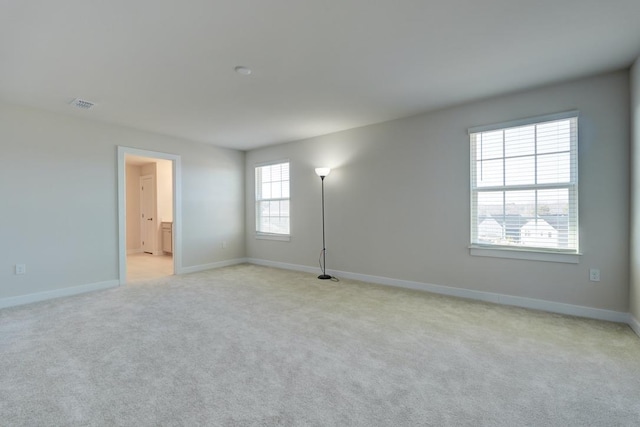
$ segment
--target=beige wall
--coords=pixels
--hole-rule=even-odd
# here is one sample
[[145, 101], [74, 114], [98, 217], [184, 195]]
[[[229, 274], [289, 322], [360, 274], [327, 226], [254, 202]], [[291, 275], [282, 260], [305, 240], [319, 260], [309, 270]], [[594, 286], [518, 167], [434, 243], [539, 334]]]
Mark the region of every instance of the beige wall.
[[[629, 73], [623, 71], [472, 103], [431, 113], [369, 126], [302, 141], [249, 151], [246, 156], [247, 253], [248, 257], [307, 266], [317, 266], [321, 243], [320, 181], [312, 169], [325, 165], [335, 168], [326, 180], [327, 250], [327, 269], [476, 290], [626, 312], [628, 308]], [[565, 111], [579, 109], [580, 234], [582, 257], [580, 264], [571, 264], [479, 257], [469, 255], [469, 140], [466, 129], [470, 127]], [[291, 242], [255, 240], [254, 186], [253, 168], [256, 163], [289, 158], [291, 162]], [[601, 268], [602, 282], [589, 282], [589, 267]]]
[[135, 252], [141, 250], [140, 233], [140, 202], [139, 181], [141, 174], [141, 167], [137, 165], [126, 164], [126, 229], [127, 251]]
[[631, 169], [632, 173], [631, 184], [631, 246], [630, 269], [631, 273], [630, 288], [630, 312], [635, 317], [636, 321], [640, 321], [640, 57], [631, 69], [631, 124], [632, 128], [631, 151]]
[[158, 222], [159, 228], [161, 222], [173, 222], [173, 199], [172, 166], [172, 161], [159, 159], [156, 162], [156, 176], [157, 198], [157, 210]]
[[155, 180], [156, 174], [156, 166], [155, 162], [151, 162], [140, 166], [142, 167], [141, 168], [141, 176], [145, 175], [149, 175], [154, 177]]
[[[197, 266], [244, 257], [244, 153], [179, 139], [27, 108], [0, 104], [0, 193], [2, 200], [0, 234], [0, 298], [23, 295], [118, 279], [117, 145], [181, 155], [182, 168], [182, 240], [183, 267]], [[26, 263], [27, 274], [18, 276], [13, 273], [16, 263]], [[227, 247], [222, 249], [222, 241], [227, 241]]]

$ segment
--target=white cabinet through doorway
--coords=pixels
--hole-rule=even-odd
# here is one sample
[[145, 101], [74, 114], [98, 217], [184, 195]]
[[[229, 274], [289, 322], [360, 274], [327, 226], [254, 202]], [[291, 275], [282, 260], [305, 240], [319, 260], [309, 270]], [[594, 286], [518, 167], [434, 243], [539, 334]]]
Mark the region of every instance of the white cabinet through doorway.
[[172, 222], [162, 222], [161, 228], [162, 234], [162, 248], [163, 252], [169, 253], [173, 253], [172, 246]]

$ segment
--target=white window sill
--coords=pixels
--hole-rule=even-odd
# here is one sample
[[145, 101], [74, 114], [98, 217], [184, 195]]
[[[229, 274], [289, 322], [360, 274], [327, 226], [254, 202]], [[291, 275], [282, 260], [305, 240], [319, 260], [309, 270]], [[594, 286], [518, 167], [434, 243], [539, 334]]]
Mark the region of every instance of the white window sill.
[[493, 257], [526, 260], [578, 264], [582, 255], [578, 253], [564, 253], [551, 251], [524, 249], [497, 247], [489, 247], [469, 245], [470, 255], [475, 256]]
[[285, 241], [289, 241], [291, 240], [291, 236], [289, 235], [279, 234], [257, 233], [256, 232], [255, 238], [261, 240]]

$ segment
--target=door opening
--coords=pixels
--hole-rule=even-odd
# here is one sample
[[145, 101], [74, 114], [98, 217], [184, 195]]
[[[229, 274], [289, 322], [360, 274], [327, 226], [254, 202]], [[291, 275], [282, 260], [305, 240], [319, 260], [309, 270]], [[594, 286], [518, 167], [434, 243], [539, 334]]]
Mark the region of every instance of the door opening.
[[181, 214], [180, 203], [181, 197], [180, 156], [125, 147], [118, 147], [119, 251], [119, 276], [120, 284], [170, 275], [180, 273], [181, 263]]

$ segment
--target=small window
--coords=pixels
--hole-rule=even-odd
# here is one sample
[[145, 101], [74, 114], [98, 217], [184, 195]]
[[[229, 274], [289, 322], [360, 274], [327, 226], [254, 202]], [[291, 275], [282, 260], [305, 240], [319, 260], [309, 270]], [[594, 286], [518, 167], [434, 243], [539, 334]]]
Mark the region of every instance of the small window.
[[290, 182], [289, 165], [289, 161], [271, 164], [255, 166], [256, 222], [256, 231], [258, 235], [269, 236], [288, 236], [290, 233], [290, 214], [289, 210], [290, 202], [290, 193], [289, 186]]
[[507, 249], [528, 249], [578, 254], [578, 178], [577, 174], [578, 122], [577, 111], [499, 125], [470, 129], [471, 155], [471, 246]]

